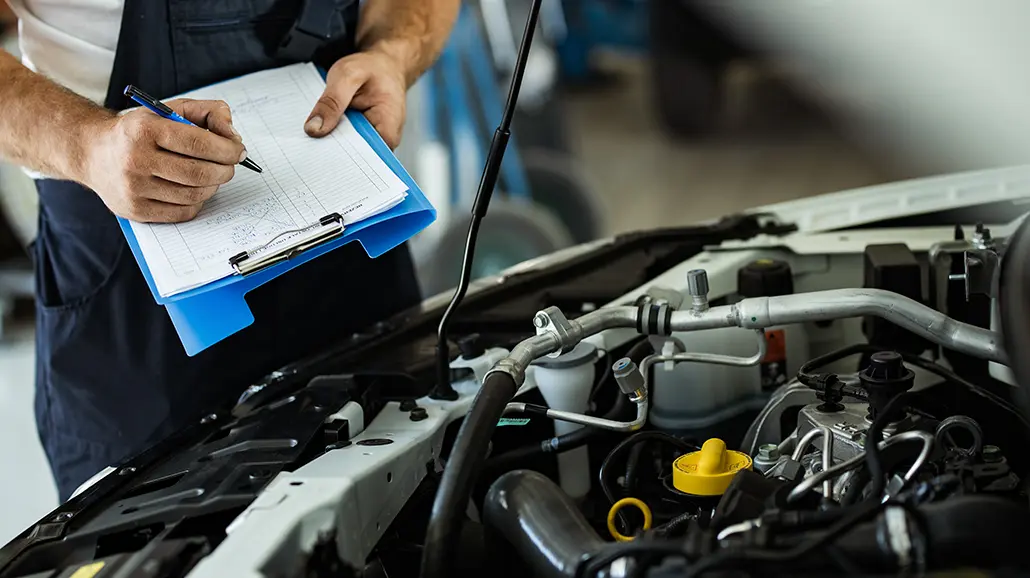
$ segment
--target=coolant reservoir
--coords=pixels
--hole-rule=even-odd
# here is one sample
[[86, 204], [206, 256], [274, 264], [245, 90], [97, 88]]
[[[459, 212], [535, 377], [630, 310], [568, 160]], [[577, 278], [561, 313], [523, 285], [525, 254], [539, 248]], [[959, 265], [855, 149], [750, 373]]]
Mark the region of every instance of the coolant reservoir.
[[[595, 364], [598, 359], [598, 350], [594, 345], [582, 341], [571, 351], [556, 358], [544, 358], [534, 362], [534, 374], [538, 389], [551, 409], [579, 413], [586, 413], [595, 379]], [[588, 447], [580, 447], [557, 455], [561, 488], [572, 498], [579, 499], [587, 495], [591, 487]], [[554, 421], [555, 436], [567, 434], [584, 426], [563, 421]]]
[[[769, 392], [788, 382], [808, 358], [808, 343], [802, 325], [774, 326], [766, 330], [767, 354], [760, 366], [740, 367], [694, 363], [680, 363], [668, 370], [663, 363], [655, 365], [652, 374], [650, 422], [657, 427], [668, 430], [682, 431], [706, 428], [734, 417], [745, 411], [759, 409], [765, 405]], [[793, 294], [793, 276], [789, 264], [782, 261], [764, 259], [752, 262], [738, 270], [738, 294], [744, 298]], [[758, 350], [754, 331], [740, 328], [725, 328], [693, 332], [674, 333], [673, 337], [681, 341], [686, 351], [750, 357]]]

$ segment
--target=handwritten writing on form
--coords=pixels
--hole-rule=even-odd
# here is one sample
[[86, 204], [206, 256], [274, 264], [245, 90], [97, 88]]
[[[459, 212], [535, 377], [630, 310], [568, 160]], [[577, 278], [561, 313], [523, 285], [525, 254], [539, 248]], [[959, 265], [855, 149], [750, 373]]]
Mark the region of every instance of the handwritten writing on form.
[[228, 259], [243, 251], [252, 251], [275, 239], [276, 247], [298, 236], [287, 232], [304, 228], [333, 212], [342, 214], [348, 225], [394, 207], [405, 198], [407, 187], [383, 162], [345, 116], [331, 135], [318, 139], [307, 136], [302, 127], [324, 88], [324, 82], [312, 64], [297, 64], [273, 70], [260, 72], [182, 95], [189, 98], [225, 100], [232, 111], [234, 127], [240, 132], [250, 157], [264, 169], [259, 174], [237, 165], [234, 178], [216, 192], [193, 221], [175, 224], [130, 223], [160, 295], [169, 296], [233, 275]]

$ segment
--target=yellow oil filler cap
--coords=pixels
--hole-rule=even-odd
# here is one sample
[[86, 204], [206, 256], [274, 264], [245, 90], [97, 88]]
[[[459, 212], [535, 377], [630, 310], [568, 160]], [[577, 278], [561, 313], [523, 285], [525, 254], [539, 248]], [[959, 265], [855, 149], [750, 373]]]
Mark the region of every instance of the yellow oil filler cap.
[[676, 489], [687, 494], [702, 496], [718, 496], [724, 493], [737, 473], [742, 470], [752, 468], [753, 459], [743, 452], [727, 450], [725, 442], [717, 438], [706, 440], [699, 451], [680, 456], [673, 463], [673, 484]]

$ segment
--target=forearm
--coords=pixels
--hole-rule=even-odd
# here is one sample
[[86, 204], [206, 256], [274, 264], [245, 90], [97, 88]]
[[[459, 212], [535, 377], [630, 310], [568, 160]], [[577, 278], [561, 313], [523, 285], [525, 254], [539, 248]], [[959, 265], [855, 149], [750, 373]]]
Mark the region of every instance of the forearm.
[[457, 0], [367, 0], [362, 7], [357, 33], [358, 48], [362, 50], [380, 50], [391, 56], [404, 67], [406, 79], [409, 86], [413, 84], [425, 70], [433, 64], [445, 44], [456, 19], [461, 2]]
[[55, 178], [81, 181], [84, 175], [89, 131], [113, 117], [113, 113], [27, 69], [12, 55], [0, 49], [0, 116], [0, 158]]

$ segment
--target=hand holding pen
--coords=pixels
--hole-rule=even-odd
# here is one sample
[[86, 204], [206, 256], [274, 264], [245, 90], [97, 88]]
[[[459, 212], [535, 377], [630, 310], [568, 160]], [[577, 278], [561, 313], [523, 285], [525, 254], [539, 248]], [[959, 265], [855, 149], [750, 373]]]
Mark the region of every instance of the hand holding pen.
[[[158, 100], [148, 95], [133, 85], [128, 85], [123, 93], [134, 101], [150, 110], [161, 117], [191, 126], [196, 126], [195, 124], [181, 116], [172, 109]], [[260, 174], [263, 170], [254, 162], [248, 158], [243, 157], [240, 163], [241, 165]], [[231, 126], [231, 116], [228, 124], [233, 136], [239, 139], [241, 135]], [[225, 105], [225, 109], [228, 110], [228, 105]], [[185, 103], [189, 101], [181, 101]]]
[[[238, 132], [233, 128], [231, 113], [227, 104], [221, 101], [176, 100], [165, 103], [176, 117], [155, 106], [159, 113], [144, 106], [118, 115], [110, 115], [86, 126], [82, 182], [97, 193], [114, 214], [138, 222], [179, 222], [191, 220], [220, 186], [234, 178], [236, 165], [248, 160], [246, 149]], [[251, 161], [248, 168], [260, 171]]]

